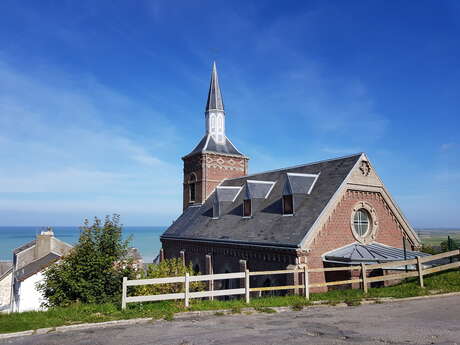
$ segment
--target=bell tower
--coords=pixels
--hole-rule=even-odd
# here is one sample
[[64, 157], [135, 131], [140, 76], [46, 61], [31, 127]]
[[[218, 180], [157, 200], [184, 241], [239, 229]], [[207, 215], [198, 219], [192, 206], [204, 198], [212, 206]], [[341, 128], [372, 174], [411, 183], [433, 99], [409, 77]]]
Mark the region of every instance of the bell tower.
[[216, 65], [214, 61], [212, 69], [211, 79], [205, 111], [205, 135], [191, 153], [183, 157], [184, 165], [183, 196], [183, 209], [196, 204], [202, 204], [214, 190], [224, 179], [245, 176], [248, 172], [248, 160], [250, 159], [241, 153], [226, 136], [225, 125], [226, 118], [222, 96], [219, 83]]

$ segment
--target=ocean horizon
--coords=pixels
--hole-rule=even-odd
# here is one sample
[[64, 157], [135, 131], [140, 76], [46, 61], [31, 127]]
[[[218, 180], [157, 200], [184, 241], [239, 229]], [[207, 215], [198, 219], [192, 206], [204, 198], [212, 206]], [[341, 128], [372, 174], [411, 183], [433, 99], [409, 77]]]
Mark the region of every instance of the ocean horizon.
[[[125, 239], [132, 235], [130, 246], [138, 249], [145, 262], [151, 262], [158, 254], [161, 247], [160, 236], [168, 226], [127, 226], [123, 228], [123, 236]], [[34, 240], [37, 234], [48, 227], [45, 226], [0, 226], [0, 260], [12, 260], [13, 250], [28, 242]], [[55, 237], [74, 246], [78, 241], [80, 230], [80, 226], [52, 226]]]

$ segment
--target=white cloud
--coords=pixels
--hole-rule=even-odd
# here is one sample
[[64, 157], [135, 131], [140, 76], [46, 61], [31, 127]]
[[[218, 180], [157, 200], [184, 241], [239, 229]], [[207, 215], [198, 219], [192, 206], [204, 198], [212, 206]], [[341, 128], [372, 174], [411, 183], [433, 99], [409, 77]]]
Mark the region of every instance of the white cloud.
[[[121, 213], [145, 213], [175, 215], [180, 209], [180, 169], [168, 162], [168, 154], [164, 149], [175, 140], [175, 129], [168, 119], [141, 100], [128, 97], [100, 84], [91, 77], [77, 78], [61, 75], [55, 71], [47, 71], [46, 78], [25, 74], [0, 61], [0, 161], [0, 208], [19, 212], [62, 212], [85, 211], [88, 217], [99, 211], [111, 210]], [[132, 114], [141, 119], [147, 117], [156, 124], [150, 128], [150, 123], [140, 126]], [[65, 223], [62, 217], [58, 220], [49, 219], [50, 223]], [[158, 148], [162, 148], [163, 157], [157, 156]], [[58, 194], [60, 198], [53, 199]]]

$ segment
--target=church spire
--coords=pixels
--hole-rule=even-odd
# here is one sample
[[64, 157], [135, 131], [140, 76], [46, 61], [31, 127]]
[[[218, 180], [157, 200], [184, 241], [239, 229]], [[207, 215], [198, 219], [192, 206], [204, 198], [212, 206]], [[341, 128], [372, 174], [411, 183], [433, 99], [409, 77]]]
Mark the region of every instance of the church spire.
[[208, 95], [207, 103], [205, 112], [207, 113], [215, 110], [220, 111], [224, 111], [223, 101], [220, 89], [215, 61], [214, 60], [212, 69], [211, 80]]
[[211, 136], [217, 144], [225, 144], [226, 140], [225, 131], [225, 114], [222, 97], [219, 85], [216, 64], [214, 61], [213, 65], [207, 103], [206, 108], [205, 114], [206, 124], [206, 134]]

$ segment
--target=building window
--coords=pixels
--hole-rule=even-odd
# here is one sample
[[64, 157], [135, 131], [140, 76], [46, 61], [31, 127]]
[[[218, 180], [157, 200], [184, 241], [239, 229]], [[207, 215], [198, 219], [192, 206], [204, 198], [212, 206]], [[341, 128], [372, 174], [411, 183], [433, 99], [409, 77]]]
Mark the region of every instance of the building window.
[[189, 183], [189, 201], [191, 202], [195, 202], [196, 200], [196, 176], [197, 175], [193, 174], [190, 176]]
[[366, 209], [362, 208], [355, 212], [353, 222], [354, 229], [358, 236], [363, 237], [366, 235], [370, 228], [371, 218], [369, 213]]
[[243, 201], [243, 216], [246, 217], [251, 217], [252, 213], [252, 204], [251, 199], [247, 199]]
[[291, 215], [294, 213], [293, 202], [293, 196], [291, 195], [284, 195], [283, 198], [283, 214], [286, 215]]

